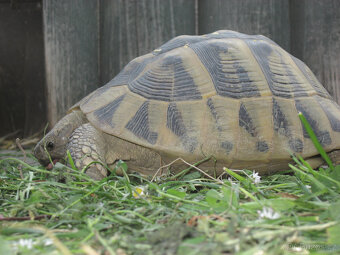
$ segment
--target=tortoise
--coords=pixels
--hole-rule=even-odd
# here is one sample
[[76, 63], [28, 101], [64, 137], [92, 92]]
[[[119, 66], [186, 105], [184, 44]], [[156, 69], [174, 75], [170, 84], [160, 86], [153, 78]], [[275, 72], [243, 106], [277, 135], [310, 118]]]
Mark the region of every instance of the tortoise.
[[[48, 153], [52, 159], [63, 159], [68, 149], [77, 167], [81, 168], [93, 161], [99, 161], [112, 169], [120, 158], [126, 162], [130, 171], [135, 171], [148, 176], [155, 174], [158, 169], [179, 157], [191, 163], [207, 158], [199, 167], [208, 173], [220, 174], [224, 166], [233, 169], [252, 169], [264, 174], [287, 169], [292, 153], [300, 155], [311, 162], [312, 166], [316, 167], [322, 164], [321, 158], [300, 121], [297, 113], [302, 112], [310, 123], [323, 147], [338, 163], [340, 152], [340, 108], [305, 64], [285, 51], [273, 41], [262, 35], [249, 35], [227, 30], [223, 30], [200, 36], [183, 35], [174, 38], [148, 54], [136, 58], [126, 65], [120, 73], [104, 86], [100, 87], [76, 104], [35, 147], [34, 154], [44, 165], [49, 161]], [[90, 165], [86, 173], [94, 179], [101, 179], [107, 175], [106, 169], [98, 163]], [[171, 171], [176, 172], [181, 168], [180, 164], [171, 167]]]

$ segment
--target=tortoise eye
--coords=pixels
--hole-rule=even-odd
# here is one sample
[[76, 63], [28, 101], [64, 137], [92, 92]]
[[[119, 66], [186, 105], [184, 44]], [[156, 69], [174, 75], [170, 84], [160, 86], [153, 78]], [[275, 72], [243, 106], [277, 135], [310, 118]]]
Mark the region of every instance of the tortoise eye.
[[52, 150], [54, 147], [54, 143], [52, 142], [48, 142], [46, 146], [46, 147], [48, 150]]

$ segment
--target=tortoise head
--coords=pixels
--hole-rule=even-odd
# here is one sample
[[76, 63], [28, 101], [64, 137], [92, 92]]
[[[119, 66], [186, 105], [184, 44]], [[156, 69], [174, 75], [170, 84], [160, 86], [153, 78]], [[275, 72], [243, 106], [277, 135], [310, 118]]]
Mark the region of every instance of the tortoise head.
[[47, 165], [50, 161], [50, 159], [54, 160], [58, 160], [64, 158], [66, 154], [66, 147], [70, 137], [73, 131], [83, 123], [83, 114], [79, 111], [74, 111], [64, 117], [54, 126], [52, 130], [43, 137], [37, 144], [34, 149], [34, 155], [39, 161], [43, 165]]

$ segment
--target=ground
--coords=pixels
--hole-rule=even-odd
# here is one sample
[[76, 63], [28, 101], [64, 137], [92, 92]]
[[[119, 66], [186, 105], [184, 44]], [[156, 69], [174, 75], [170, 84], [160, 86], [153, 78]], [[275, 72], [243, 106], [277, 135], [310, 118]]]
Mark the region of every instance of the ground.
[[[340, 166], [327, 166], [316, 171], [312, 169], [301, 159], [295, 158], [296, 166], [290, 165], [292, 170], [269, 176], [260, 176], [255, 172], [245, 170], [235, 172], [224, 168], [225, 174], [223, 179], [209, 178], [198, 171], [187, 171], [182, 175], [165, 177], [161, 180], [153, 181], [143, 178], [137, 174], [117, 176], [114, 171], [106, 178], [97, 182], [82, 173], [85, 169], [76, 169], [57, 163], [52, 171], [48, 171], [37, 162], [28, 149], [25, 154], [18, 150], [0, 150], [0, 254], [87, 254], [91, 255], [104, 254], [258, 254], [340, 254]], [[122, 172], [127, 172], [127, 165], [121, 161], [117, 167]]]

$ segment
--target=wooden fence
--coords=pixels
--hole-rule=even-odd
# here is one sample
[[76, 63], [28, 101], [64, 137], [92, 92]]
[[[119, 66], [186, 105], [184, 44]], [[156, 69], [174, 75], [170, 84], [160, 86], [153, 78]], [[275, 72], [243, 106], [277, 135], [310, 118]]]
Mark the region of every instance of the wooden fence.
[[21, 131], [21, 135], [27, 136], [39, 130], [47, 121], [46, 108], [44, 66], [44, 53], [41, 3], [37, 2], [21, 3], [17, 5], [8, 1], [0, 0], [0, 137], [15, 131]]
[[116, 75], [128, 62], [137, 56], [147, 53], [175, 36], [183, 34], [201, 34], [208, 33], [221, 29], [228, 29], [250, 34], [262, 34], [272, 39], [292, 54], [305, 62], [312, 70], [321, 82], [340, 104], [340, 0], [178, 0], [43, 0], [43, 28], [46, 82], [45, 86], [47, 93], [46, 101], [48, 120], [53, 124], [64, 115], [69, 107], [91, 91], [103, 85]]

